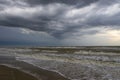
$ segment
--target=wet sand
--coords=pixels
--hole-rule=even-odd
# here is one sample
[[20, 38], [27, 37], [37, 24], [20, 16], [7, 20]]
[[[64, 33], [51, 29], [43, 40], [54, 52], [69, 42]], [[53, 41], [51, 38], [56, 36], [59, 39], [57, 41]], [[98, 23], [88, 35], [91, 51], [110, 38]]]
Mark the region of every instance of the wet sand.
[[39, 80], [37, 79], [31, 75], [16, 69], [12, 68], [2, 65], [0, 65], [0, 80]]

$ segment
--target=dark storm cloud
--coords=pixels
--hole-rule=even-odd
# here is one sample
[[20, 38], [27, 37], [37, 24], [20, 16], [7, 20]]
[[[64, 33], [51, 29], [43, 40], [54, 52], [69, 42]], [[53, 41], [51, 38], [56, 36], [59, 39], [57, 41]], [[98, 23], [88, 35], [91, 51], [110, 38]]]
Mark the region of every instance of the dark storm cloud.
[[110, 1], [106, 0], [99, 0], [99, 3], [96, 4], [99, 5], [101, 7], [103, 7], [115, 4], [115, 3], [119, 3], [120, 1], [118, 0], [108, 0]]
[[72, 5], [82, 6], [89, 5], [89, 4], [97, 1], [99, 0], [24, 0], [31, 5], [41, 5], [39, 4], [45, 5], [53, 3], [59, 3], [63, 4]]
[[14, 27], [27, 28], [37, 31], [45, 31], [50, 30], [46, 27], [46, 23], [42, 21], [39, 21], [27, 20], [23, 18], [17, 17], [13, 17], [9, 16], [11, 17], [7, 17], [7, 20], [0, 20], [0, 25], [6, 26], [9, 27]]
[[[102, 27], [119, 28], [118, 26], [120, 25], [119, 20], [120, 22], [120, 1], [118, 0], [1, 0], [0, 3], [0, 26], [15, 27], [29, 28], [29, 29], [37, 31], [43, 31], [57, 38], [64, 38], [68, 36], [64, 36], [69, 33], [69, 36], [71, 36], [71, 34], [76, 33], [76, 32], [83, 35], [86, 34], [94, 34], [89, 31], [89, 30], [83, 34], [82, 29], [87, 29], [91, 28]], [[99, 31], [94, 31], [94, 33], [97, 33]]]

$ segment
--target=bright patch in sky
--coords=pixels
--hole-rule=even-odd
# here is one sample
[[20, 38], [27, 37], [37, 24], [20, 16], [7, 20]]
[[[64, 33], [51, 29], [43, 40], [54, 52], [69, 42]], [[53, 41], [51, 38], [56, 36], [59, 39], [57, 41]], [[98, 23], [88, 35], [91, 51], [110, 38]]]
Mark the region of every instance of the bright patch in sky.
[[110, 30], [106, 32], [106, 34], [110, 39], [112, 42], [119, 42], [120, 40], [120, 30]]

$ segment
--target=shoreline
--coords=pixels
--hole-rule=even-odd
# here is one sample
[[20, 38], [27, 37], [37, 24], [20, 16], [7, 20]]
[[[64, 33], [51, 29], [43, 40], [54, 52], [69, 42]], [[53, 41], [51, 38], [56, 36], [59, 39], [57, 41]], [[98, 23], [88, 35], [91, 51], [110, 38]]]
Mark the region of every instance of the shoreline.
[[[28, 63], [23, 61], [16, 60], [16, 58], [12, 56], [0, 56], [0, 65], [7, 66], [9, 68], [15, 69], [23, 72], [24, 73], [30, 74], [29, 75], [30, 77], [30, 75], [35, 77], [36, 79], [33, 80], [71, 80], [64, 77], [64, 76], [56, 72], [47, 70], [45, 69], [43, 69], [34, 65]], [[1, 80], [2, 80], [4, 79], [0, 79]], [[23, 80], [22, 78], [21, 80]]]

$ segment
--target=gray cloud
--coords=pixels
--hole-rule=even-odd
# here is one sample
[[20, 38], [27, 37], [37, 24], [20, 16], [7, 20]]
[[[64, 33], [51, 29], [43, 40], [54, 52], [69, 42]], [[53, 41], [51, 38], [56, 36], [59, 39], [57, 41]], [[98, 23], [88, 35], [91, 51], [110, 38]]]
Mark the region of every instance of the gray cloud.
[[[37, 31], [43, 31], [57, 38], [64, 38], [70, 36], [75, 33], [77, 33], [81, 35], [88, 34], [93, 34], [91, 31], [83, 32], [80, 30], [85, 29], [100, 27], [119, 28], [120, 22], [119, 24], [120, 18], [120, 1], [118, 0], [76, 0], [1, 0], [0, 3], [0, 26], [15, 27], [29, 28], [29, 29]], [[94, 33], [97, 33], [99, 31], [94, 31]]]
[[86, 6], [84, 5], [89, 5], [89, 4], [97, 1], [99, 0], [24, 0], [31, 5], [35, 5], [33, 6], [37, 5], [41, 5], [39, 4], [44, 5], [45, 5], [53, 3], [58, 3], [70, 5], [77, 5], [79, 7]]

